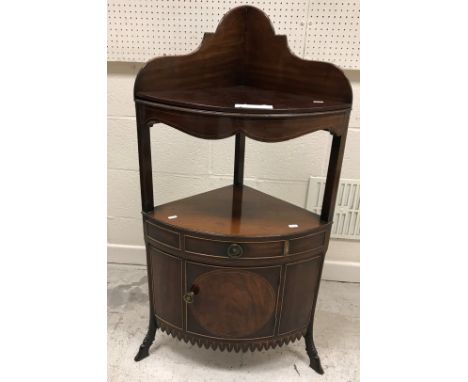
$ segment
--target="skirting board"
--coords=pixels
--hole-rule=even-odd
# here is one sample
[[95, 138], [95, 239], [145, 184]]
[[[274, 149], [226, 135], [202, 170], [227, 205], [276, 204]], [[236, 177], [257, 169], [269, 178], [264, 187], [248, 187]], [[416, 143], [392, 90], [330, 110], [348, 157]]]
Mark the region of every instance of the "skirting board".
[[[322, 279], [335, 281], [350, 282], [360, 282], [360, 262], [328, 260], [326, 258], [322, 275]], [[146, 261], [145, 250], [144, 246], [137, 246], [113, 244], [108, 243], [108, 262], [111, 263], [145, 265]]]

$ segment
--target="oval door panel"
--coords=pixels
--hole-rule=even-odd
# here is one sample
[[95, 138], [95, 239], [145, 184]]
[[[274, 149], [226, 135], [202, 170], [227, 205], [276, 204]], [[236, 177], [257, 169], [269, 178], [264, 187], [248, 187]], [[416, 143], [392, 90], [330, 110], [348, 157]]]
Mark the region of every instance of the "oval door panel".
[[201, 274], [194, 280], [193, 284], [196, 288], [197, 292], [189, 308], [199, 325], [215, 336], [236, 338], [245, 337], [260, 330], [271, 318], [275, 310], [276, 297], [272, 286], [265, 278], [258, 274], [252, 272], [240, 270], [216, 270]]

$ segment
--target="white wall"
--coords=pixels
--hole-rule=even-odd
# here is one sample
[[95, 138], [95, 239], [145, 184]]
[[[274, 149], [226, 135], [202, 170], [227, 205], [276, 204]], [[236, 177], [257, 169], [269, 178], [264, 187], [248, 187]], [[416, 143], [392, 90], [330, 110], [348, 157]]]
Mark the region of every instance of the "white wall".
[[[109, 62], [108, 67], [108, 225], [109, 261], [119, 262], [144, 263], [143, 238], [141, 217], [135, 113], [132, 92], [135, 75], [142, 64]], [[159, 124], [151, 128], [155, 204], [161, 204], [232, 183], [234, 148], [234, 138], [212, 141], [195, 138], [167, 126]], [[326, 176], [331, 137], [327, 132], [319, 132], [281, 143], [263, 143], [247, 139], [245, 166], [245, 184], [300, 206], [305, 207], [309, 176]], [[354, 241], [332, 240], [327, 256], [324, 278], [351, 281], [359, 281], [359, 243]], [[346, 71], [347, 76], [351, 80], [354, 92], [354, 109], [351, 119], [341, 178], [359, 179], [359, 71]]]

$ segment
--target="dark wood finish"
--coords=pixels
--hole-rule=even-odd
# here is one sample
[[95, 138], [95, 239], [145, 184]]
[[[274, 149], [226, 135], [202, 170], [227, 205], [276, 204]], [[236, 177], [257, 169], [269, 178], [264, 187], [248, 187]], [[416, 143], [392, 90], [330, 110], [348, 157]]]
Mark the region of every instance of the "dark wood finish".
[[[276, 36], [267, 17], [258, 9], [244, 5], [229, 12], [222, 20], [215, 33], [206, 34], [198, 50], [189, 55], [160, 57], [149, 62], [139, 73], [135, 82], [134, 95], [136, 103], [141, 195], [147, 257], [150, 300], [150, 322], [147, 334], [134, 360], [141, 360], [147, 356], [157, 328], [182, 340], [207, 347], [238, 351], [266, 349], [286, 344], [304, 336], [311, 367], [319, 373], [324, 373], [313, 340], [313, 325], [323, 263], [329, 240], [343, 157], [352, 99], [351, 86], [342, 71], [328, 63], [303, 60], [291, 53], [284, 36]], [[298, 137], [319, 130], [328, 130], [333, 137], [321, 216], [243, 185], [246, 137], [266, 142], [278, 142]], [[151, 162], [150, 127], [158, 123], [165, 123], [188, 134], [205, 139], [220, 139], [235, 135], [233, 185], [154, 207]], [[265, 104], [272, 105], [273, 109], [255, 109], [235, 108], [236, 103]]]
[[324, 371], [322, 367], [320, 359], [313, 340], [313, 322], [311, 321], [308, 327], [306, 334], [304, 335], [305, 339], [306, 347], [306, 351], [309, 357], [309, 366], [319, 374], [323, 375]]
[[[156, 321], [156, 318], [154, 314], [153, 309], [150, 309], [148, 330], [142, 343], [139, 348], [138, 352], [133, 360], [137, 362], [149, 356], [149, 349], [154, 341], [155, 336], [158, 325]], [[151, 306], [153, 304], [150, 302]]]
[[261, 268], [251, 267], [247, 269], [219, 267], [187, 262], [187, 291], [193, 288], [197, 290], [192, 303], [187, 304], [187, 331], [221, 339], [249, 339], [274, 336], [275, 316], [281, 266]]
[[[244, 85], [237, 85], [227, 87], [184, 90], [173, 90], [158, 92], [143, 92], [137, 93], [137, 97], [149, 101], [176, 106], [183, 108], [193, 108], [201, 110], [214, 111], [229, 113], [242, 114], [242, 109], [235, 107], [235, 104], [264, 104], [275, 106], [269, 113], [274, 114], [307, 113], [311, 113], [340, 110], [350, 108], [342, 102], [332, 99], [326, 99], [322, 96], [311, 94], [306, 97], [302, 94], [290, 93]], [[258, 109], [249, 109], [250, 113], [262, 114], [265, 112]], [[323, 101], [323, 103], [316, 103], [319, 101]]]
[[[149, 304], [149, 323], [147, 332], [141, 345], [140, 346], [138, 351], [134, 358], [135, 361], [137, 362], [149, 356], [149, 349], [152, 344], [153, 343], [158, 326], [155, 315], [153, 301], [153, 289], [150, 284], [152, 279], [153, 279], [151, 269], [151, 262], [150, 247], [146, 245], [147, 276], [148, 280]], [[146, 230], [145, 235], [146, 237]]]
[[282, 334], [288, 333], [302, 327], [307, 327], [310, 320], [315, 294], [316, 284], [319, 278], [320, 266], [320, 258], [316, 258], [286, 265], [285, 274], [282, 310], [279, 327], [279, 333]]
[[321, 215], [322, 221], [331, 222], [333, 218], [339, 184], [339, 181], [343, 159], [347, 132], [346, 132], [340, 136], [334, 136], [333, 138], [330, 156], [327, 176]]
[[[135, 83], [135, 96], [142, 99], [197, 109], [210, 109], [218, 111], [230, 110], [234, 112], [240, 112], [232, 105], [239, 95], [239, 101], [259, 100], [253, 103], [271, 103], [280, 102], [278, 106], [280, 111], [302, 109], [315, 112], [320, 110], [339, 109], [350, 109], [352, 94], [350, 85], [343, 73], [333, 65], [328, 63], [303, 60], [291, 53], [285, 36], [277, 36], [268, 18], [258, 9], [248, 6], [233, 9], [221, 21], [214, 34], [206, 33], [198, 50], [188, 55], [160, 57], [150, 61], [139, 73]], [[248, 89], [235, 89], [239, 86], [246, 86]], [[233, 91], [242, 93], [231, 96]], [[313, 103], [321, 99], [324, 103]]]
[[[294, 138], [307, 133], [322, 129], [340, 135], [346, 127], [343, 118], [349, 114], [352, 101], [351, 86], [341, 70], [328, 63], [303, 60], [291, 53], [285, 37], [276, 35], [268, 18], [259, 10], [253, 7], [246, 6], [234, 9], [223, 18], [214, 34], [207, 33], [197, 51], [188, 55], [160, 57], [150, 61], [139, 73], [135, 82], [134, 94], [136, 102], [150, 111], [144, 121], [145, 126], [160, 121], [195, 136], [210, 139], [218, 139], [241, 133], [255, 139], [267, 141], [279, 141]], [[273, 105], [273, 109], [267, 110], [236, 108], [235, 103], [265, 104]]]
[[214, 339], [210, 337], [189, 333], [186, 331], [182, 331], [165, 322], [161, 321], [156, 318], [157, 326], [164, 332], [186, 342], [190, 342], [192, 345], [196, 344], [201, 347], [216, 349], [239, 352], [240, 351], [244, 352], [274, 348], [278, 346], [286, 345], [297, 340], [306, 335], [307, 329], [299, 330], [296, 332], [283, 335], [275, 335], [274, 337], [270, 337], [251, 339], [246, 339], [241, 341], [230, 339], [222, 339], [218, 338]]
[[[165, 246], [158, 242], [147, 238], [147, 244], [150, 246], [159, 250], [186, 260], [207, 264], [223, 266], [245, 266], [243, 267], [260, 266], [283, 265], [295, 261], [299, 261], [319, 256], [326, 251], [326, 245], [308, 251], [295, 254], [286, 254], [279, 256], [263, 257], [265, 256], [255, 256], [247, 257], [243, 256], [232, 258], [225, 256], [216, 256], [182, 250], [176, 250], [171, 247]], [[290, 241], [285, 240], [284, 243], [286, 248]], [[211, 243], [208, 239], [207, 243]]]
[[[185, 252], [204, 254], [214, 256], [237, 258], [258, 258], [267, 257], [282, 256], [284, 252], [284, 241], [254, 242], [241, 242], [239, 243], [233, 240], [229, 241], [223, 241], [208, 239], [185, 235]], [[231, 255], [229, 249], [233, 245], [239, 246], [243, 253], [236, 255]]]
[[242, 133], [237, 133], [235, 140], [235, 147], [234, 170], [234, 185], [239, 186], [243, 186], [244, 177], [244, 173], [245, 151], [245, 135]]
[[295, 254], [309, 251], [312, 249], [321, 247], [325, 245], [326, 237], [326, 232], [319, 232], [299, 238], [290, 240], [289, 243], [289, 254]]
[[[176, 230], [184, 230], [196, 233], [207, 233], [224, 237], [257, 238], [272, 238], [288, 236], [302, 236], [308, 233], [325, 228], [326, 224], [320, 220], [319, 216], [309, 211], [256, 190], [247, 186], [238, 186], [232, 185], [155, 207], [144, 215], [156, 223], [165, 225]], [[290, 228], [289, 224], [297, 224], [298, 228]], [[169, 219], [175, 215], [176, 219]]]
[[150, 222], [146, 222], [146, 230], [148, 238], [159, 242], [167, 246], [179, 249], [180, 247], [180, 235], [179, 233], [162, 227]]
[[153, 192], [152, 167], [151, 158], [151, 152], [150, 129], [144, 122], [144, 108], [136, 104], [137, 130], [138, 151], [139, 157], [140, 179], [140, 185], [142, 209], [144, 212], [149, 211], [154, 207]]
[[153, 301], [156, 314], [158, 318], [171, 323], [181, 329], [183, 324], [182, 305], [183, 286], [182, 283], [182, 260], [178, 258], [153, 248], [152, 247], [151, 252], [152, 257], [151, 262], [152, 273], [154, 276], [152, 279]]
[[329, 131], [335, 135], [340, 135], [346, 130], [349, 111], [310, 113], [271, 114], [267, 112], [261, 114], [252, 112], [236, 113], [210, 113], [204, 110], [180, 108], [168, 105], [143, 102], [137, 99], [138, 104], [146, 108], [143, 123], [146, 127], [158, 122], [164, 123], [188, 134], [205, 139], [220, 139], [229, 137], [240, 132], [244, 133], [248, 137], [259, 141], [270, 142], [278, 142], [296, 138], [305, 134], [321, 130]]

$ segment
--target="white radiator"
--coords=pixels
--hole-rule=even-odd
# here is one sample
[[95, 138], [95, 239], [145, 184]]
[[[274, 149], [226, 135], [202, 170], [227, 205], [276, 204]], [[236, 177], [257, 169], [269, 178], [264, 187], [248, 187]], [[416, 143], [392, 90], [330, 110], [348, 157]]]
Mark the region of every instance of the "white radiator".
[[[338, 191], [331, 236], [333, 238], [359, 240], [360, 236], [360, 180], [355, 180], [341, 179]], [[325, 178], [321, 177], [310, 177], [307, 198], [306, 208], [315, 213], [320, 214], [325, 186]]]

